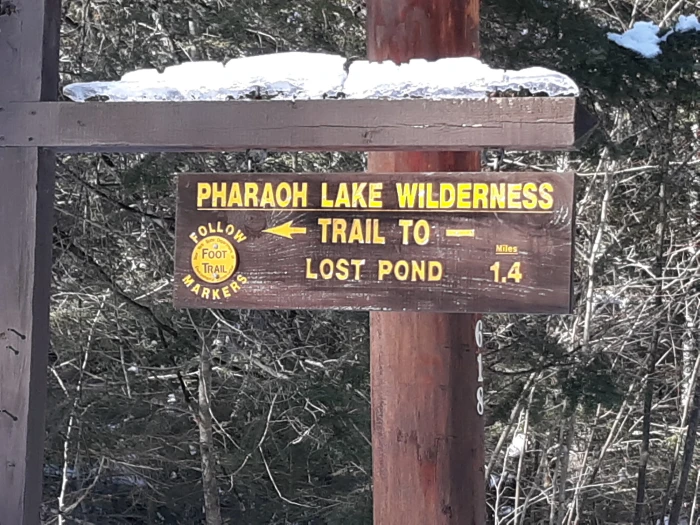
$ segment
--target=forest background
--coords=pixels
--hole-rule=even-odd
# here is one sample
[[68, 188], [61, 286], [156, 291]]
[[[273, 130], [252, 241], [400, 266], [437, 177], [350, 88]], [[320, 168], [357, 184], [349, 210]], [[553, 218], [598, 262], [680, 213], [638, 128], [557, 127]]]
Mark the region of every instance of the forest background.
[[[171, 305], [173, 258], [175, 173], [197, 171], [362, 171], [366, 160], [363, 154], [313, 153], [245, 154], [62, 155], [58, 162], [45, 479], [44, 522], [68, 524], [371, 524], [372, 499], [368, 333], [368, 314], [357, 312], [174, 310]], [[582, 99], [601, 126], [582, 151], [564, 154], [483, 152], [484, 170], [575, 170], [578, 175], [575, 286], [576, 303], [574, 316], [486, 316], [487, 450], [490, 524], [549, 524], [656, 523], [662, 516], [698, 525], [699, 453], [694, 449], [700, 403], [698, 314], [700, 301], [700, 165], [697, 112], [700, 33], [674, 34], [662, 45], [662, 55], [648, 60], [607, 40], [607, 31], [623, 32], [636, 20], [650, 20], [671, 28], [680, 14], [699, 13], [698, 1], [632, 0], [485, 0], [482, 4], [482, 55], [491, 66], [518, 68], [540, 65], [571, 75], [582, 89]], [[63, 0], [61, 83], [114, 79], [133, 69], [295, 50], [365, 57], [365, 8], [354, 0]]]

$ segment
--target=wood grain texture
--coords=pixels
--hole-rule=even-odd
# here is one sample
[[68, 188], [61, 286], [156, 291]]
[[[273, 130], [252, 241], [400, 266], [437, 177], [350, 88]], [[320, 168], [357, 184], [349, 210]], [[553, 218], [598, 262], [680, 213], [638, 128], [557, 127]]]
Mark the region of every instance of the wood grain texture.
[[71, 103], [67, 102], [39, 103], [0, 103], [0, 146], [38, 146], [55, 148], [62, 151], [210, 151], [251, 149], [288, 150], [369, 151], [394, 150], [441, 150], [460, 151], [494, 147], [521, 150], [567, 150], [575, 147], [578, 134], [587, 133], [590, 124], [576, 126], [577, 101], [574, 97], [495, 98], [482, 100], [345, 100], [285, 101]]
[[[497, 173], [349, 174], [188, 174], [179, 176], [176, 236], [175, 303], [178, 307], [255, 308], [369, 309], [465, 312], [569, 313], [572, 247], [573, 173]], [[236, 273], [225, 275], [222, 269], [219, 283], [207, 283], [207, 275], [198, 276], [192, 258], [193, 252], [202, 254], [210, 266], [224, 263], [229, 253], [216, 254], [226, 243], [203, 244], [211, 236], [226, 238], [237, 255]], [[551, 209], [457, 209], [458, 202], [472, 207], [508, 205], [506, 190], [514, 189], [512, 205], [523, 206], [525, 202], [517, 199], [526, 183], [529, 189], [550, 185], [552, 202]], [[382, 208], [322, 208], [342, 200], [345, 187], [349, 204], [357, 187], [357, 204]], [[397, 191], [412, 188], [415, 200], [410, 207], [401, 208]], [[226, 297], [223, 289], [242, 277], [246, 283]], [[485, 190], [499, 191], [476, 203], [477, 186]], [[286, 205], [261, 201], [267, 191], [268, 199], [286, 198]], [[507, 277], [516, 262], [523, 279]], [[517, 247], [518, 254], [503, 252], [503, 246]], [[439, 206], [442, 192], [444, 209], [426, 209], [427, 205]], [[496, 262], [500, 265], [498, 278], [491, 268]], [[372, 185], [382, 183], [382, 189], [376, 188], [370, 200]], [[293, 184], [299, 191], [291, 202]], [[254, 187], [256, 198], [245, 198]], [[500, 203], [491, 197], [504, 196]], [[426, 196], [421, 209], [421, 192]]]
[[372, 359], [371, 363], [374, 520], [375, 525], [394, 525], [453, 524], [484, 525], [485, 514], [483, 417], [477, 413], [477, 347], [474, 336], [475, 324], [481, 319], [480, 315], [422, 313], [372, 313], [371, 318]]
[[[480, 348], [476, 343], [474, 328], [481, 320], [480, 314], [390, 313], [374, 312], [370, 314], [374, 525], [481, 525], [485, 522], [484, 455], [484, 420], [477, 408], [477, 394], [483, 392], [478, 370]], [[367, 0], [368, 55], [371, 60], [392, 60], [401, 64], [413, 58], [433, 59], [458, 56], [479, 56], [479, 0]], [[400, 151], [393, 153], [369, 153], [368, 171], [477, 171], [481, 169], [479, 153], [430, 152], [426, 153]], [[484, 147], [482, 142], [472, 142], [471, 146]]]
[[[0, 379], [0, 525], [38, 525], [42, 496], [44, 413], [49, 335], [48, 325], [51, 263], [51, 233], [54, 171], [55, 161], [52, 152], [35, 148], [0, 148], [0, 225], [0, 247]], [[60, 21], [60, 2], [53, 0], [17, 0], [15, 11], [0, 18], [0, 101], [34, 101], [54, 99], [57, 93], [58, 75], [58, 25]]]

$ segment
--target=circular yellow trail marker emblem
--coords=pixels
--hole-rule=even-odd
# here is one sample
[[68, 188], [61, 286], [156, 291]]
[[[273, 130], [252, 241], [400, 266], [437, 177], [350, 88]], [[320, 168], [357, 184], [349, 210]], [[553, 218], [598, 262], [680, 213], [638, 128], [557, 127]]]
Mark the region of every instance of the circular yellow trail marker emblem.
[[202, 280], [208, 283], [215, 284], [221, 283], [227, 280], [233, 275], [236, 270], [238, 261], [238, 256], [236, 251], [232, 244], [226, 239], [220, 236], [210, 236], [199, 241], [194, 248], [191, 257], [191, 263], [194, 273]]

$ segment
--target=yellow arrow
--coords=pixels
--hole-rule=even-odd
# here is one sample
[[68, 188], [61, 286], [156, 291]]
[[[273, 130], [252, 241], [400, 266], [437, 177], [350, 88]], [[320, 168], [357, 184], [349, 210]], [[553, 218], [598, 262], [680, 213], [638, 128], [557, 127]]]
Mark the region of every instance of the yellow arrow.
[[475, 229], [446, 229], [446, 237], [475, 237]]
[[273, 227], [263, 230], [264, 232], [283, 237], [290, 239], [292, 239], [295, 234], [307, 234], [307, 227], [295, 227], [291, 224], [294, 222], [290, 220], [289, 222]]

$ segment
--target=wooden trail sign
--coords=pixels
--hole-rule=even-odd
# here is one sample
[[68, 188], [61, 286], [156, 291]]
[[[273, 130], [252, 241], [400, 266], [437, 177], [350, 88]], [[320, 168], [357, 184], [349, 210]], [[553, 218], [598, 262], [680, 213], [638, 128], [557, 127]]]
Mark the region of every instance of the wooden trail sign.
[[183, 174], [178, 178], [178, 196], [174, 302], [177, 307], [355, 309], [434, 311], [452, 312], [565, 313], [571, 312], [572, 232], [574, 217], [574, 175], [570, 173], [352, 173], [342, 174]]
[[[4, 185], [0, 198], [1, 245], [14, 247], [0, 254], [0, 520], [0, 525], [34, 525], [40, 522], [44, 414], [49, 327], [50, 263], [54, 152], [229, 151], [256, 148], [290, 151], [370, 151], [368, 166], [374, 172], [466, 171], [479, 169], [479, 154], [462, 152], [491, 147], [520, 150], [568, 150], [580, 146], [596, 125], [575, 97], [490, 98], [485, 100], [361, 100], [87, 103], [55, 102], [58, 85], [60, 2], [49, 0], [14, 0], [0, 19], [0, 170]], [[232, 241], [237, 251], [232, 277], [241, 290], [215, 300], [211, 282], [208, 300], [182, 282], [192, 267], [189, 232], [178, 238], [176, 303], [231, 307], [364, 307], [372, 297], [377, 308], [458, 309], [568, 313], [573, 204], [571, 175], [521, 174], [505, 180], [506, 174], [451, 176], [468, 182], [552, 182], [553, 210], [546, 213], [465, 210], [464, 214], [437, 209], [369, 211], [359, 209], [197, 210], [189, 195], [181, 202], [180, 229], [206, 227], [203, 237], [215, 236], [219, 221], [230, 221], [246, 235], [246, 242]], [[484, 522], [483, 473], [483, 386], [477, 363], [481, 348], [478, 316], [374, 313], [371, 317], [372, 423], [374, 479], [374, 520], [377, 525]], [[479, 0], [367, 0], [368, 58], [402, 63], [414, 58], [478, 55]], [[393, 261], [393, 277], [399, 260], [454, 261], [438, 281], [420, 281], [422, 267], [398, 266], [415, 272], [416, 280], [392, 280], [308, 279], [299, 277], [308, 254], [332, 259], [364, 257], [368, 262]], [[353, 219], [377, 219], [386, 244], [346, 242], [321, 242], [319, 218], [350, 220], [346, 235], [351, 236]], [[402, 244], [398, 227], [386, 222], [426, 220], [431, 225], [429, 243]], [[307, 181], [391, 183], [391, 175], [309, 175]], [[518, 248], [519, 267], [507, 266], [517, 256], [492, 251], [497, 243]], [[437, 175], [400, 175], [401, 181], [438, 182]], [[302, 181], [300, 175], [261, 176], [268, 180]], [[474, 230], [474, 235], [447, 236], [447, 229]], [[263, 231], [277, 228], [292, 238]], [[256, 180], [251, 176], [235, 175], [237, 181]], [[513, 235], [512, 241], [497, 237], [505, 232]], [[463, 403], [476, 395], [476, 405]], [[209, 271], [197, 260], [205, 278]]]

